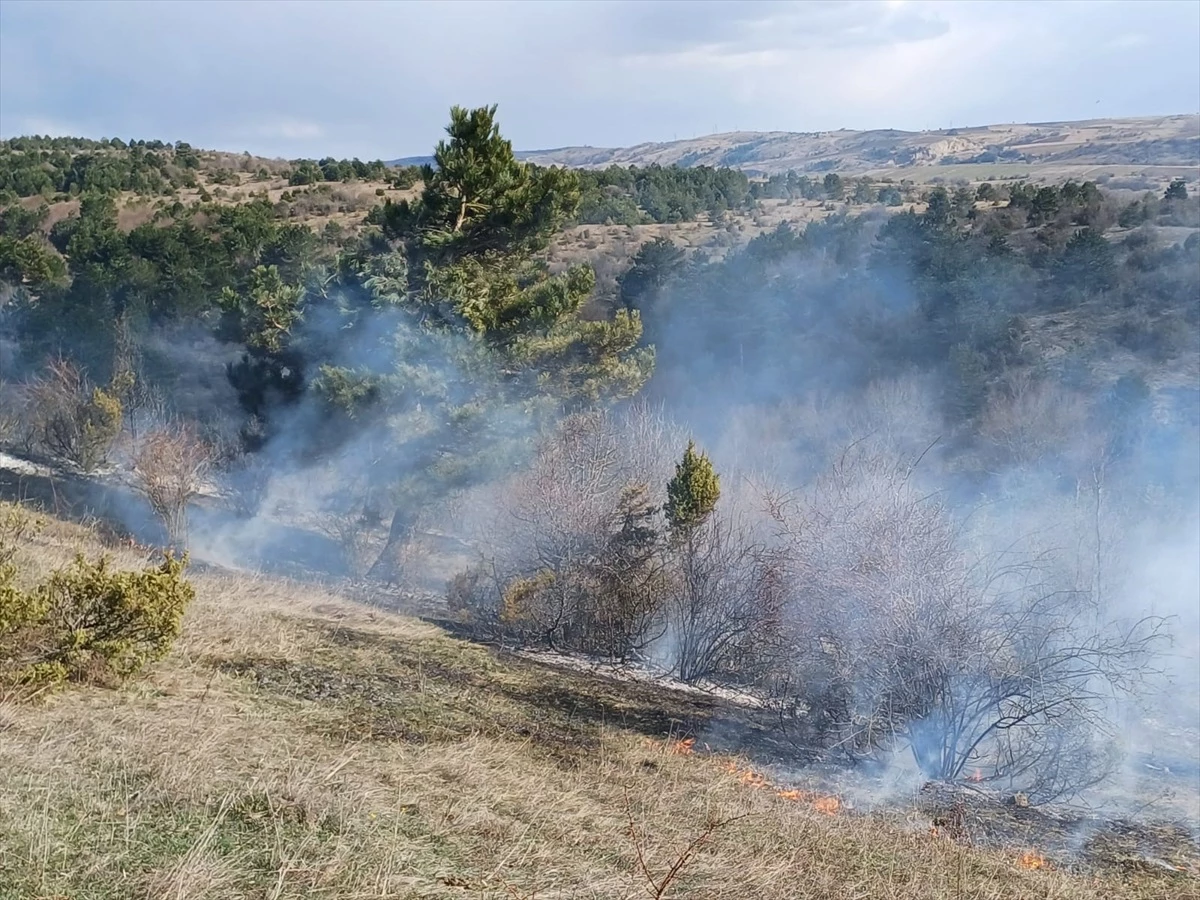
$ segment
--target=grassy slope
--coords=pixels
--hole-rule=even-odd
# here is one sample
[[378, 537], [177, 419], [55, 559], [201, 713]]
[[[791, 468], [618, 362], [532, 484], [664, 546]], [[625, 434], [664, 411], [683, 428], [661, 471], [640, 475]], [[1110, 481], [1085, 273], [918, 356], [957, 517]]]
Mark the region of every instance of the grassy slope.
[[[116, 692], [84, 687], [26, 705], [0, 704], [0, 898], [261, 898], [310, 897], [630, 898], [653, 896], [637, 857], [658, 881], [709, 820], [741, 816], [701, 845], [663, 896], [717, 898], [1162, 898], [1186, 896], [1193, 882], [1154, 874], [1091, 876], [1019, 868], [1015, 852], [974, 851], [930, 834], [922, 821], [909, 830], [864, 816], [824, 814], [729, 774], [727, 759], [677, 754], [672, 735], [710, 710], [705, 701], [606, 682], [504, 658], [417, 621], [351, 604], [311, 587], [219, 573], [196, 572], [197, 597], [175, 651], [146, 677]], [[56, 522], [24, 554], [26, 569], [57, 564], [79, 545], [98, 550], [87, 532]], [[118, 550], [119, 562], [135, 566], [141, 559]]]

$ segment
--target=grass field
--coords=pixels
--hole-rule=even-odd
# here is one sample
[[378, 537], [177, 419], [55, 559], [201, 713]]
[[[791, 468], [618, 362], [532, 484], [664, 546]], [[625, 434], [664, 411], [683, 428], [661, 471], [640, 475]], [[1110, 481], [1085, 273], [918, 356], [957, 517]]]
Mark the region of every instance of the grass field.
[[[193, 572], [198, 594], [173, 653], [146, 676], [116, 691], [87, 687], [0, 706], [0, 895], [4, 900], [154, 898], [749, 898], [1176, 898], [1195, 896], [1200, 880], [1132, 865], [1073, 873], [1024, 846], [975, 850], [934, 831], [920, 815], [868, 816], [838, 809], [837, 799], [774, 787], [746, 758], [704, 752], [685, 740], [722, 712], [715, 700], [546, 667], [461, 640], [430, 624], [362, 606], [301, 584], [212, 571]], [[77, 547], [100, 551], [90, 531], [54, 521], [18, 557], [24, 571], [33, 572], [64, 562]], [[145, 559], [116, 549], [117, 562], [132, 567]]]

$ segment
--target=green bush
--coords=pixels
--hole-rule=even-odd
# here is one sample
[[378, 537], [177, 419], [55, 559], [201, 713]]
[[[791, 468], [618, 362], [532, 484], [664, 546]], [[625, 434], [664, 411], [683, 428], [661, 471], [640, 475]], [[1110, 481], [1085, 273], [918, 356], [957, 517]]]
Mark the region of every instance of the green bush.
[[[39, 517], [30, 513], [18, 504], [0, 504], [0, 571], [4, 570], [12, 564], [21, 543], [37, 534], [44, 526], [44, 521]], [[7, 582], [0, 576], [0, 585]]]
[[79, 554], [70, 566], [54, 571], [43, 583], [26, 592], [14, 584], [15, 566], [0, 567], [0, 685], [33, 687], [52, 686], [69, 681], [112, 684], [136, 674], [146, 665], [165, 656], [180, 631], [182, 616], [194, 596], [194, 588], [181, 577], [188, 560], [168, 554], [160, 565], [139, 571], [111, 571], [107, 557], [91, 563]]

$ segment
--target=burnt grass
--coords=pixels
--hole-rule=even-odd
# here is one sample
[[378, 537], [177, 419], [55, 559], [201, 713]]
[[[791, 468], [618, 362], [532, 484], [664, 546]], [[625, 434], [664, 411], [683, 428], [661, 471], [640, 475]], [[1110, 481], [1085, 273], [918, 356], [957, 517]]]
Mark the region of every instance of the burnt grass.
[[563, 762], [599, 750], [601, 730], [615, 728], [653, 738], [672, 739], [697, 738], [711, 751], [740, 753], [761, 763], [795, 761], [795, 751], [772, 729], [768, 717], [710, 697], [571, 671], [528, 660], [496, 648], [451, 638], [403, 640], [369, 631], [311, 620], [307, 624], [318, 634], [321, 647], [303, 661], [264, 657], [216, 661], [222, 671], [250, 680], [258, 689], [284, 699], [320, 708], [310, 719], [325, 735], [351, 740], [388, 740], [422, 744], [455, 743], [475, 734], [523, 741]]
[[[213, 660], [214, 667], [247, 682], [257, 692], [294, 705], [309, 727], [335, 742], [390, 741], [422, 745], [452, 744], [477, 736], [507, 739], [565, 768], [574, 768], [601, 749], [604, 729], [616, 729], [660, 740], [696, 739], [695, 753], [739, 755], [756, 767], [798, 767], [811, 763], [814, 755], [786, 740], [771, 712], [737, 705], [721, 698], [578, 671], [518, 656], [497, 647], [448, 636], [407, 639], [313, 619], [306, 622], [319, 645], [304, 661], [267, 657]], [[1021, 807], [1004, 794], [964, 786], [929, 783], [914, 800], [918, 812], [949, 839], [982, 847], [1037, 848], [1057, 867], [1082, 871], [1112, 870], [1176, 875], [1188, 882], [1200, 875], [1200, 837], [1188, 823], [1105, 819], [1066, 807]]]
[[1104, 869], [1134, 873], [1173, 874], [1187, 880], [1200, 876], [1200, 837], [1189, 823], [1142, 821], [1125, 818], [1105, 818], [1065, 806], [1021, 806], [1014, 803], [1013, 796], [969, 786], [928, 783], [917, 798], [917, 805], [944, 834], [963, 843], [985, 847], [1035, 847], [1059, 868], [1082, 871]]

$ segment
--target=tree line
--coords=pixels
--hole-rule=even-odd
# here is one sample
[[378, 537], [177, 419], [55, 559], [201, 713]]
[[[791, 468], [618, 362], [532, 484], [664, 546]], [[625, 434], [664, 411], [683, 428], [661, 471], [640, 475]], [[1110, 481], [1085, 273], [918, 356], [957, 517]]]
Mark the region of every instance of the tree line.
[[198, 188], [201, 173], [214, 185], [239, 183], [239, 174], [249, 176], [252, 181], [263, 181], [281, 174], [292, 187], [328, 182], [381, 181], [403, 188], [412, 187], [420, 173], [416, 167], [392, 167], [379, 160], [365, 162], [358, 159], [296, 159], [284, 162], [261, 160], [249, 155], [217, 154], [191, 147], [186, 141], [173, 142], [111, 139], [98, 141], [79, 138], [53, 138], [33, 136], [0, 140], [0, 205], [9, 204], [20, 198], [41, 197], [47, 199], [76, 197], [88, 193], [128, 192], [141, 196], [175, 196], [180, 189]]

